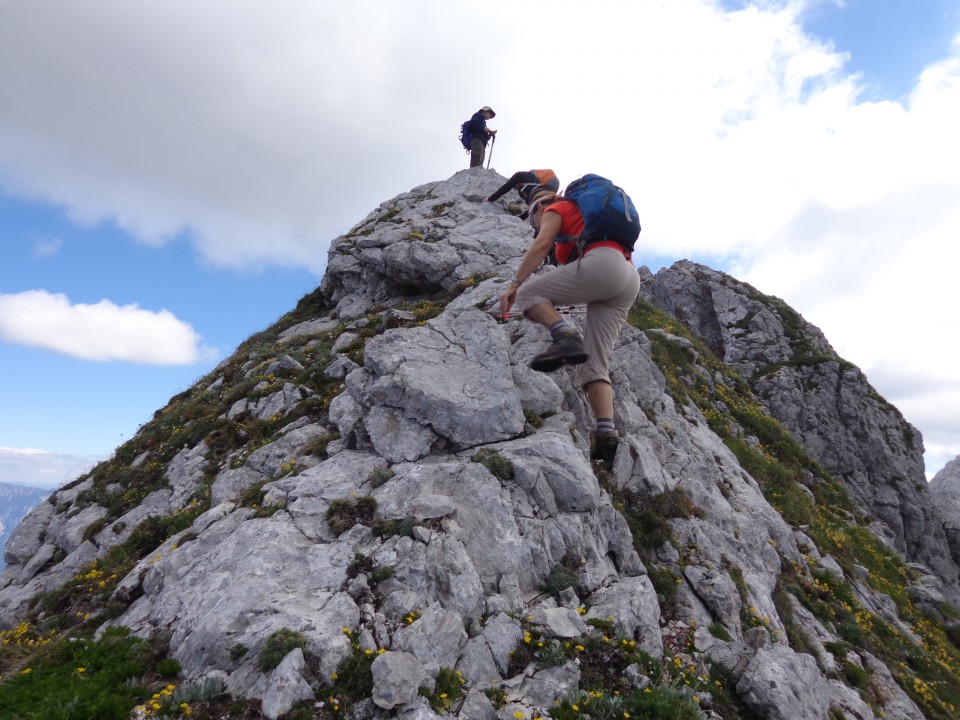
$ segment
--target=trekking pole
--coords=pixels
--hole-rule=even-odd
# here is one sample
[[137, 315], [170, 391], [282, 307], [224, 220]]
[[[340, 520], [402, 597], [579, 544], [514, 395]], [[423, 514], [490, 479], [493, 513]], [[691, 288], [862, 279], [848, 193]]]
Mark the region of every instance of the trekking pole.
[[487, 169], [489, 169], [495, 143], [496, 135], [491, 135], [491, 143], [490, 154], [487, 161]]
[[[586, 313], [586, 307], [584, 303], [580, 305], [560, 306], [556, 307], [557, 312], [562, 315], [571, 315], [569, 316], [584, 314]], [[521, 312], [512, 308], [506, 315], [506, 319], [510, 319], [522, 317], [525, 315]]]

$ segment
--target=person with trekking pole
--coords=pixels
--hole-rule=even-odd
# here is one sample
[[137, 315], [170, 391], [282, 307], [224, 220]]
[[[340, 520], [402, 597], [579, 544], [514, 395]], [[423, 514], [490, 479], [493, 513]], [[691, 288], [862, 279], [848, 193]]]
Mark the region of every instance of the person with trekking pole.
[[[621, 242], [613, 235], [588, 233], [579, 204], [546, 188], [537, 187], [529, 195], [529, 222], [537, 233], [523, 257], [514, 278], [500, 298], [501, 315], [505, 318], [514, 306], [527, 318], [540, 324], [551, 332], [552, 343], [547, 350], [534, 357], [530, 367], [536, 371], [550, 372], [566, 365], [575, 366], [575, 382], [584, 389], [596, 420], [591, 457], [612, 466], [619, 443], [614, 417], [613, 393], [608, 366], [609, 359], [628, 313], [639, 293], [640, 277], [632, 261], [631, 252], [636, 235]], [[562, 317], [555, 305], [587, 304], [583, 336]], [[533, 277], [552, 249], [560, 266]], [[639, 220], [630, 219], [635, 225], [618, 234], [639, 233]], [[579, 180], [567, 187], [567, 195]], [[630, 201], [623, 192], [623, 204]]]
[[494, 118], [497, 114], [488, 106], [484, 106], [473, 115], [466, 125], [466, 129], [470, 137], [470, 152], [471, 156], [470, 167], [483, 167], [486, 146], [488, 141], [496, 135], [496, 130], [489, 129], [486, 125], [487, 120]]

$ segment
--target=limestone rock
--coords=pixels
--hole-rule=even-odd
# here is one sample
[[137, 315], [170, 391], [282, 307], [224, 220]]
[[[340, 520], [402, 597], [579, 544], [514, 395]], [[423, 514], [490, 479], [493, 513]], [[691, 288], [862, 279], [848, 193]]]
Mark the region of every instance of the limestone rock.
[[929, 483], [929, 491], [936, 509], [944, 524], [944, 530], [953, 556], [960, 564], [960, 456], [946, 464]]
[[302, 674], [307, 666], [301, 648], [296, 648], [283, 659], [278, 667], [273, 670], [266, 681], [266, 688], [262, 694], [262, 708], [264, 715], [271, 720], [275, 720], [281, 715], [286, 713], [297, 703], [304, 700], [311, 700], [315, 697], [313, 690]]
[[373, 701], [377, 706], [387, 710], [410, 704], [416, 699], [419, 688], [426, 675], [423, 666], [415, 656], [406, 652], [390, 651], [377, 657], [371, 666], [374, 686]]

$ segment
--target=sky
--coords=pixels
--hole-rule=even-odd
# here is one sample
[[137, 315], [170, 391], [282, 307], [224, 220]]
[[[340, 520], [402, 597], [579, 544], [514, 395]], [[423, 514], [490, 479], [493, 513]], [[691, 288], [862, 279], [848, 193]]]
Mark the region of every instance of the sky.
[[868, 0], [653, 0], [533, 3], [514, 0], [354, 0], [349, 3], [235, 0], [90, 0], [0, 1], [0, 482], [55, 488], [114, 451], [174, 395], [188, 388], [245, 340], [287, 312], [323, 278], [329, 244], [383, 202], [418, 185], [448, 178], [469, 163], [457, 139], [460, 123], [485, 104], [497, 111], [491, 167], [507, 177], [518, 170], [551, 166], [564, 184], [589, 171], [612, 178], [635, 198], [643, 223], [636, 261], [655, 270], [685, 257], [724, 271], [793, 306], [923, 433], [928, 477], [960, 453], [960, 367], [958, 356], [956, 270], [960, 249], [960, 5], [944, 0], [880, 3]]

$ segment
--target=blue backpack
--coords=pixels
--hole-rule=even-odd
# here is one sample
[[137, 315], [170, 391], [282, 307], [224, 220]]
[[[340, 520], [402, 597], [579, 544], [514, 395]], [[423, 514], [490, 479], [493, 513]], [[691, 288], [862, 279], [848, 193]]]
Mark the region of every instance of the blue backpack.
[[584, 228], [578, 238], [564, 238], [568, 241], [575, 240], [581, 253], [584, 247], [594, 242], [605, 240], [614, 240], [631, 253], [641, 229], [637, 211], [631, 199], [620, 187], [616, 186], [609, 180], [595, 174], [587, 174], [569, 184], [563, 193], [563, 197], [576, 203], [585, 223]]
[[462, 124], [459, 138], [465, 150], [470, 150], [470, 147], [472, 138], [469, 127], [471, 121], [467, 120]]

